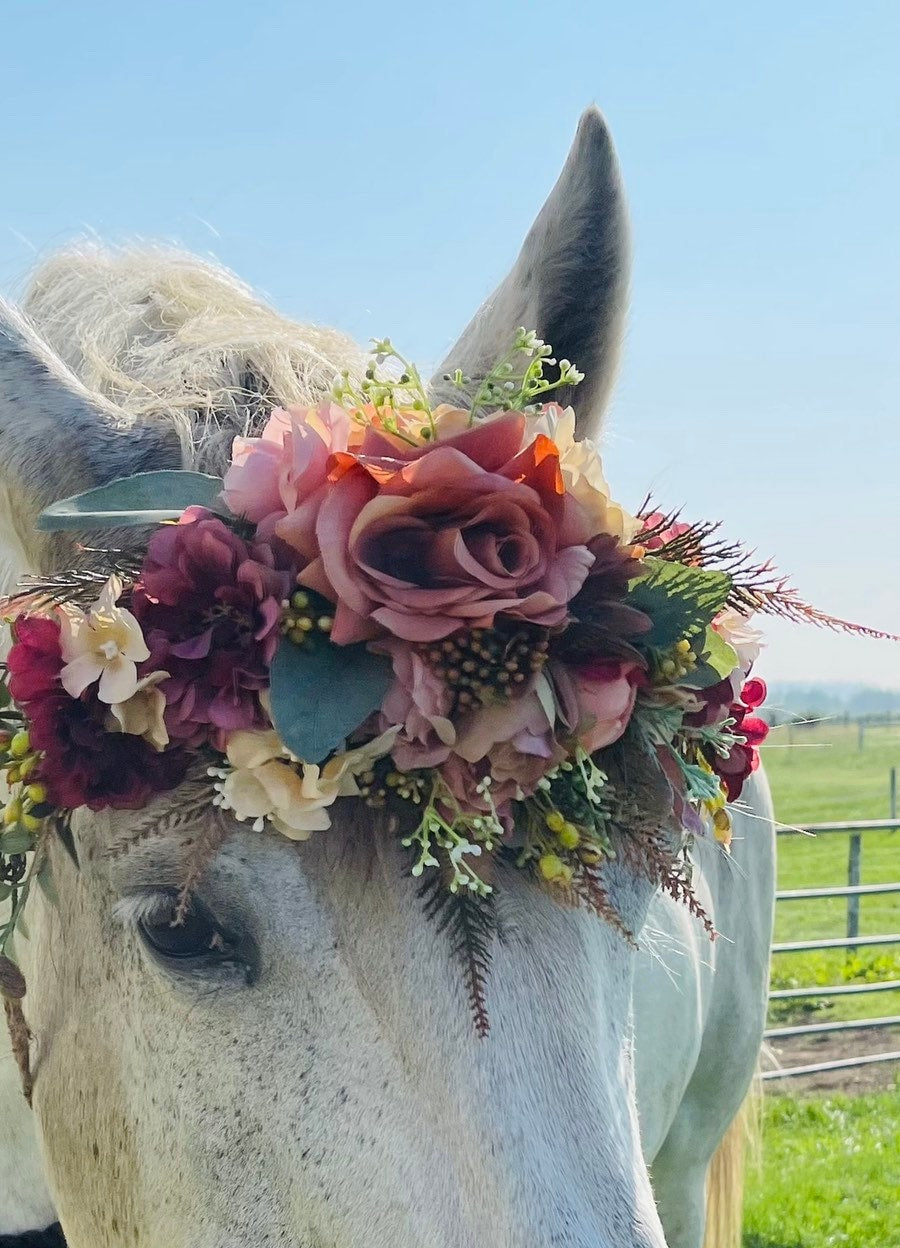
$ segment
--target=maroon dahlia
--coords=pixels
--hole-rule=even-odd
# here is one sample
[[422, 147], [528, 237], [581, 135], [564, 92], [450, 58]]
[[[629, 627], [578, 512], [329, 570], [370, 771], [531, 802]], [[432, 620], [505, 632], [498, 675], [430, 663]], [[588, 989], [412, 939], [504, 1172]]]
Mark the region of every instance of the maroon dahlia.
[[263, 727], [268, 723], [259, 699], [269, 682], [268, 670], [278, 641], [281, 604], [291, 590], [292, 570], [268, 544], [244, 541], [225, 522], [199, 507], [188, 510], [178, 524], [161, 527], [151, 539], [139, 580], [133, 592], [131, 609], [140, 623], [152, 655], [141, 671], [165, 670], [171, 677], [160, 686], [167, 702], [166, 724], [171, 740], [197, 747], [208, 741], [219, 742], [225, 732]]
[[145, 806], [156, 793], [175, 788], [184, 779], [190, 759], [184, 750], [172, 749], [160, 753], [140, 737], [110, 731], [107, 722], [109, 708], [100, 702], [91, 690], [74, 700], [63, 689], [58, 678], [63, 664], [60, 643], [60, 625], [55, 619], [26, 616], [15, 624], [15, 640], [8, 657], [10, 693], [25, 715], [33, 748], [44, 755], [35, 775], [45, 784], [50, 804], [67, 810], [83, 806], [96, 810], [107, 808], [136, 809]]

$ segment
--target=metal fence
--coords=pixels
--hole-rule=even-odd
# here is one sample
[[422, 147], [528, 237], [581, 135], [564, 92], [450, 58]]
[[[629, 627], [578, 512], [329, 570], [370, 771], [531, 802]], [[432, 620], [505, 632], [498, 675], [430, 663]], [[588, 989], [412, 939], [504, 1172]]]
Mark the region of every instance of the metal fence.
[[[900, 882], [865, 885], [860, 883], [863, 833], [875, 830], [898, 831], [896, 770], [891, 773], [891, 819], [826, 823], [779, 829], [778, 836], [843, 834], [848, 836], [848, 881], [846, 886], [783, 890], [776, 893], [777, 903], [845, 896], [847, 900], [846, 936], [813, 940], [781, 942], [772, 945], [772, 955], [812, 950], [844, 948], [850, 951], [858, 948], [900, 944], [900, 932], [863, 936], [859, 934], [860, 897], [900, 892]], [[804, 1024], [770, 1028], [765, 1033], [766, 1040], [773, 1040], [860, 1030], [880, 1031], [900, 1026], [900, 1014], [886, 1014], [880, 1017], [846, 1021]], [[900, 990], [900, 979], [872, 983], [835, 985], [770, 990], [769, 1000], [837, 997], [882, 992], [894, 993]], [[765, 1081], [900, 1060], [900, 1049], [767, 1071], [761, 1076]]]

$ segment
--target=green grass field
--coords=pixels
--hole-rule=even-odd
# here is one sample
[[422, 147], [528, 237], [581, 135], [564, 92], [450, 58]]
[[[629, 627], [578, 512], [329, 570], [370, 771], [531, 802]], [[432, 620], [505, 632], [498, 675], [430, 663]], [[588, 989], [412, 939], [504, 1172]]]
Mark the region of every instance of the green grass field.
[[900, 1090], [875, 1095], [802, 1098], [780, 1095], [769, 1097], [765, 1109], [762, 1169], [750, 1176], [745, 1205], [744, 1248], [896, 1248], [900, 1243], [900, 1210], [897, 1205], [900, 1188]]
[[[745, 1207], [744, 1248], [898, 1248], [900, 1244], [900, 1090], [858, 1097], [795, 1095], [789, 1083], [766, 1086], [762, 1168], [749, 1177]], [[812, 727], [774, 730], [763, 753], [780, 822], [790, 824], [889, 817], [889, 768], [900, 767], [900, 726], [867, 729], [860, 749], [857, 727], [825, 722]], [[773, 987], [900, 979], [900, 947], [860, 949], [851, 957], [842, 949], [774, 957]], [[779, 837], [779, 888], [783, 889], [846, 884], [848, 837], [829, 834], [817, 838]], [[900, 1015], [900, 992], [888, 992], [815, 1001], [775, 1003], [770, 1009], [770, 1024]], [[775, 940], [784, 941], [841, 935], [846, 929], [846, 899], [778, 903]], [[861, 877], [862, 883], [900, 882], [900, 832], [864, 832]], [[864, 934], [900, 932], [899, 894], [860, 899], [860, 931]], [[896, 1031], [872, 1033], [871, 1050], [895, 1046]]]
[[[900, 770], [900, 725], [866, 728], [861, 750], [857, 726], [826, 722], [816, 725], [774, 729], [763, 752], [779, 820], [788, 825], [889, 817], [889, 774], [892, 766]], [[773, 969], [773, 987], [835, 984], [900, 978], [900, 946], [863, 948], [850, 958], [844, 950], [775, 955]], [[848, 836], [826, 833], [818, 838], [779, 837], [779, 888], [784, 889], [847, 884]], [[775, 1003], [770, 1022], [802, 1021], [812, 1014], [823, 1020], [861, 1018], [900, 1013], [900, 993], [873, 993], [850, 997]], [[838, 936], [846, 930], [846, 898], [778, 903], [775, 940], [786, 941]], [[900, 882], [900, 831], [863, 833], [861, 883]], [[900, 893], [860, 898], [860, 934], [900, 932]]]

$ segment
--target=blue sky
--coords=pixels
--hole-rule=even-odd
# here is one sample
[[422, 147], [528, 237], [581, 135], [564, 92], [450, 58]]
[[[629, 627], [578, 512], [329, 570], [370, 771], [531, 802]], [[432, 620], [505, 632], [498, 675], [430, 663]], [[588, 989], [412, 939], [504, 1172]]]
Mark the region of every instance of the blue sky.
[[[793, 573], [806, 595], [831, 610], [900, 632], [900, 350], [900, 82], [896, 70], [900, 9], [896, 3], [602, 3], [308, 4], [158, 1], [151, 6], [6, 0], [0, 66], [5, 115], [0, 206], [0, 291], [14, 294], [39, 256], [88, 231], [108, 239], [161, 238], [219, 258], [293, 316], [339, 325], [361, 339], [386, 333], [425, 363], [437, 359], [508, 266], [560, 168], [582, 108], [594, 101], [604, 108], [616, 136], [633, 210], [636, 245], [633, 309], [624, 368], [608, 424], [607, 467], [621, 501], [636, 504], [647, 491], [693, 515], [714, 516]], [[776, 679], [862, 680], [900, 688], [900, 648], [775, 625], [762, 671]]]

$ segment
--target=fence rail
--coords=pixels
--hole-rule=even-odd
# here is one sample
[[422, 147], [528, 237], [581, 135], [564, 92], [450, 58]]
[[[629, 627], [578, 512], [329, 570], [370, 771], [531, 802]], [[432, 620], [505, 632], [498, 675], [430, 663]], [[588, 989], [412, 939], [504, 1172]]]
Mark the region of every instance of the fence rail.
[[[813, 940], [778, 942], [772, 945], [772, 954], [844, 948], [850, 951], [861, 947], [900, 944], [900, 933], [865, 935], [859, 933], [860, 897], [900, 893], [900, 881], [871, 885], [861, 884], [862, 834], [875, 830], [900, 832], [900, 821], [897, 817], [897, 769], [891, 769], [891, 818], [871, 821], [856, 820], [779, 828], [778, 835], [848, 835], [848, 885], [786, 890], [776, 892], [776, 902], [847, 898], [846, 936]], [[766, 1030], [764, 1038], [772, 1040], [864, 1030], [876, 1031], [900, 1026], [900, 1015], [886, 1015], [878, 1018], [777, 1027]], [[900, 1060], [900, 1051], [889, 1051], [766, 1071], [761, 1077], [765, 1080], [774, 1080]], [[900, 991], [900, 979], [880, 982], [770, 990], [769, 1000], [782, 1000]]]

